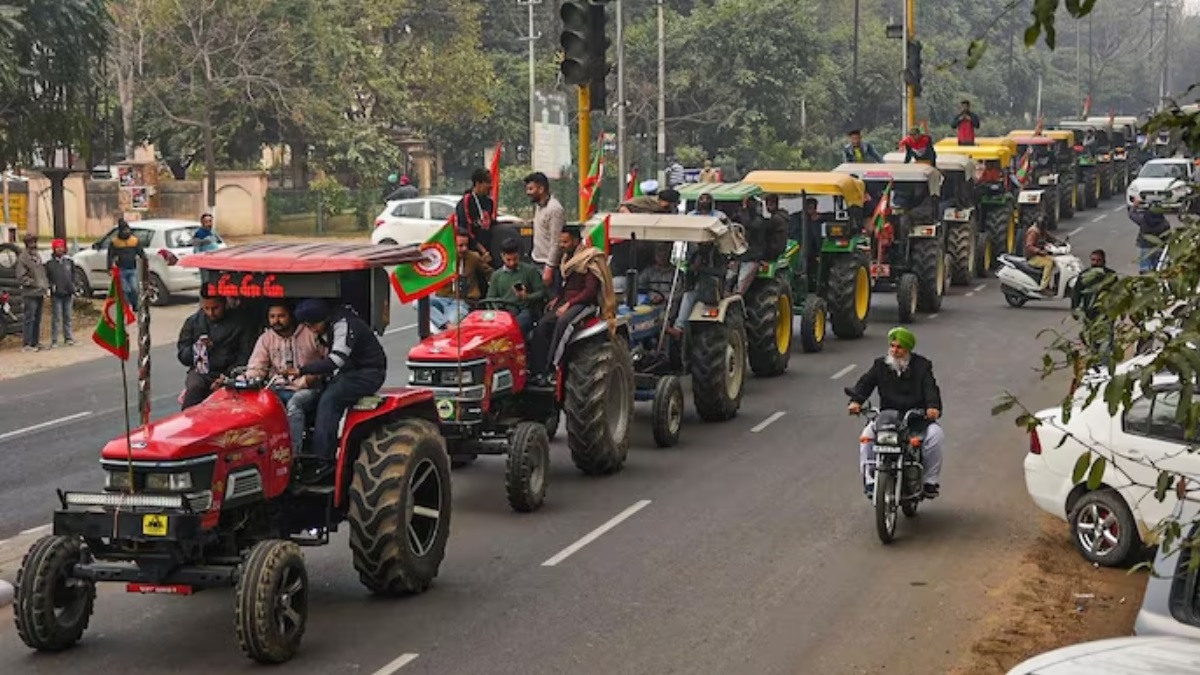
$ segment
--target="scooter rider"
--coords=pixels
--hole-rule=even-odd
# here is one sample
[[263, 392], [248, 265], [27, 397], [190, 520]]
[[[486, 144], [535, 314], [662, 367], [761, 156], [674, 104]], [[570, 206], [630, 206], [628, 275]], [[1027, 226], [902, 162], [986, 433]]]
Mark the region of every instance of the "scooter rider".
[[1039, 290], [1044, 294], [1054, 295], [1054, 293], [1049, 287], [1054, 271], [1054, 260], [1049, 254], [1046, 248], [1047, 243], [1061, 244], [1060, 240], [1051, 235], [1043, 229], [1042, 222], [1039, 218], [1026, 231], [1023, 247], [1027, 263], [1031, 266], [1043, 269]]
[[[855, 384], [848, 410], [853, 415], [859, 414], [863, 404], [876, 389], [879, 393], [881, 409], [901, 411], [924, 410], [926, 421], [913, 421], [912, 426], [925, 425], [923, 452], [923, 485], [926, 498], [934, 498], [939, 494], [943, 433], [936, 421], [942, 414], [942, 400], [930, 360], [912, 351], [916, 343], [915, 335], [908, 328], [896, 327], [888, 331], [889, 349], [886, 355], [875, 360], [870, 369]], [[869, 423], [862, 432], [860, 450], [860, 466], [868, 498], [874, 493], [874, 476], [871, 468], [874, 462], [874, 425]]]

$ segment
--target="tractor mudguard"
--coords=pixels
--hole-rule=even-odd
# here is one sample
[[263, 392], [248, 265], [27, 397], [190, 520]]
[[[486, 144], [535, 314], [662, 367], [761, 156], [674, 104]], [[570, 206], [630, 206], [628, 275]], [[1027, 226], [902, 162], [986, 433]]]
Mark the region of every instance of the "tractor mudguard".
[[724, 323], [727, 312], [732, 308], [739, 312], [743, 311], [744, 302], [741, 296], [732, 296], [720, 300], [715, 308], [710, 305], [705, 305], [699, 302], [694, 306], [689, 317], [689, 322]]
[[357, 453], [357, 443], [361, 439], [363, 430], [374, 426], [373, 422], [385, 419], [403, 411], [403, 416], [423, 418], [437, 425], [439, 419], [435, 405], [433, 392], [427, 389], [405, 387], [401, 388], [385, 388], [375, 395], [362, 398], [347, 411], [339, 444], [339, 457], [335, 479], [335, 506], [342, 506], [347, 497], [346, 492], [349, 486], [351, 468]]
[[1019, 193], [1018, 200], [1018, 204], [1041, 204], [1045, 191], [1043, 190], [1023, 190]]

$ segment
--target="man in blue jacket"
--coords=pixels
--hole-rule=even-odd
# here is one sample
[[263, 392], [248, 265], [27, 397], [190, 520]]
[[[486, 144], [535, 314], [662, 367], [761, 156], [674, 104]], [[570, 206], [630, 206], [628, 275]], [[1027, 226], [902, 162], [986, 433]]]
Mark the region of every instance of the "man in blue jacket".
[[848, 132], [848, 143], [843, 146], [843, 161], [849, 163], [883, 163], [883, 159], [870, 142], [863, 142], [861, 129], [854, 129]]

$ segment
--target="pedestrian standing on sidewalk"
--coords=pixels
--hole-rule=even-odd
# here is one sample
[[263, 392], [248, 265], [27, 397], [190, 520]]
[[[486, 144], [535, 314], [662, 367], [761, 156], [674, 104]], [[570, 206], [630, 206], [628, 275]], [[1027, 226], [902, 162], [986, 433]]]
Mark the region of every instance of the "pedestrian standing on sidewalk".
[[559, 201], [551, 195], [549, 180], [543, 172], [535, 172], [525, 177], [526, 193], [535, 206], [533, 221], [533, 240], [531, 258], [539, 266], [544, 287], [552, 287], [560, 256], [560, 235], [566, 223], [565, 210]]
[[18, 283], [24, 300], [23, 315], [23, 352], [34, 352], [39, 350], [41, 323], [44, 300], [50, 293], [45, 267], [37, 251], [37, 235], [28, 234], [24, 237], [25, 249], [17, 256], [16, 271]]
[[62, 239], [54, 239], [52, 243], [52, 256], [45, 264], [50, 290], [52, 316], [50, 345], [52, 349], [57, 347], [60, 333], [66, 346], [74, 346], [76, 343], [73, 337], [72, 326], [72, 313], [75, 288], [74, 283], [75, 266], [72, 259], [66, 255], [66, 242]]
[[127, 303], [132, 310], [136, 311], [138, 294], [137, 263], [138, 257], [146, 262], [146, 256], [141, 243], [133, 233], [131, 227], [123, 218], [118, 218], [117, 232], [110, 238], [106, 266], [110, 271], [115, 263], [120, 273], [120, 279]]

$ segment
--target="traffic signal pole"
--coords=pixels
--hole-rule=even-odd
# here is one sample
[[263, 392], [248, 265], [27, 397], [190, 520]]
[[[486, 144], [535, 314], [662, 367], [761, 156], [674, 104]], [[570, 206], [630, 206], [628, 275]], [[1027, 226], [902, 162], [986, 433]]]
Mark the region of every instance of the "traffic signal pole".
[[[905, 89], [905, 104], [906, 122], [901, 133], [907, 133], [907, 129], [916, 125], [916, 85], [910, 82], [906, 82]], [[905, 28], [906, 42], [911, 42], [915, 40], [915, 0], [905, 0]], [[906, 44], [905, 55], [905, 68], [908, 69], [908, 51]]]
[[[579, 174], [579, 193], [582, 194], [583, 187], [588, 178], [591, 165], [591, 97], [590, 84], [586, 83], [577, 88], [578, 94], [578, 152]], [[579, 204], [579, 217], [582, 221], [587, 219], [587, 206], [581, 198]]]

